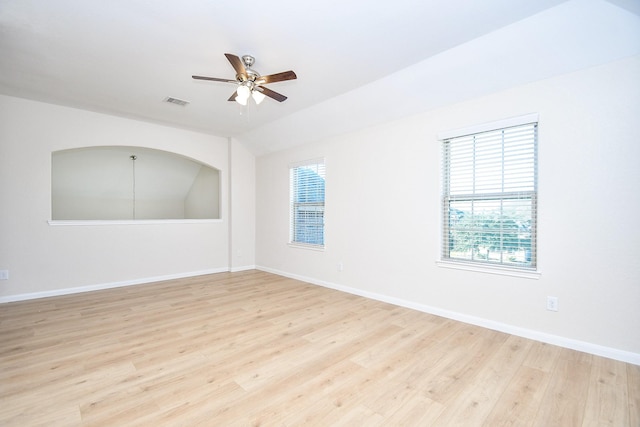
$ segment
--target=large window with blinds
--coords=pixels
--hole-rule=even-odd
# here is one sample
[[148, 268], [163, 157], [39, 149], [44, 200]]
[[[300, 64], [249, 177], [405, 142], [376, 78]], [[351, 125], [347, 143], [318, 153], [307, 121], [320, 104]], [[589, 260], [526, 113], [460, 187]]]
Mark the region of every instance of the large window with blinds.
[[536, 268], [537, 260], [536, 242], [537, 190], [537, 121], [451, 137], [442, 140], [443, 165], [442, 206], [443, 228], [442, 260], [532, 270]]
[[324, 247], [324, 224], [325, 202], [325, 166], [323, 158], [290, 165], [290, 232], [289, 243], [295, 245], [301, 245], [318, 248]]

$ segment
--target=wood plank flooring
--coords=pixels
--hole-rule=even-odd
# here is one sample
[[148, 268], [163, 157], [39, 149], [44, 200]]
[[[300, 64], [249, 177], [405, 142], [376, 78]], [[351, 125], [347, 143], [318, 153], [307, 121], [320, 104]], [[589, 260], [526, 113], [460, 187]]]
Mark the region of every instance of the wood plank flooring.
[[225, 273], [101, 291], [0, 305], [0, 426], [477, 426], [640, 426], [640, 367], [565, 349], [257, 271]]

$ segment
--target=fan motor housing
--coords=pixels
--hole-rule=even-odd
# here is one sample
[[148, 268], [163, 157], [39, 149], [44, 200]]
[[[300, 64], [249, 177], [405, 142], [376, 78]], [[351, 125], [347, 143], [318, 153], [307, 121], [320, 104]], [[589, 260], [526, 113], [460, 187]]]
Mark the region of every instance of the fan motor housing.
[[249, 55], [243, 55], [242, 58], [243, 64], [244, 62], [245, 67], [250, 67], [255, 63], [255, 59], [253, 56]]

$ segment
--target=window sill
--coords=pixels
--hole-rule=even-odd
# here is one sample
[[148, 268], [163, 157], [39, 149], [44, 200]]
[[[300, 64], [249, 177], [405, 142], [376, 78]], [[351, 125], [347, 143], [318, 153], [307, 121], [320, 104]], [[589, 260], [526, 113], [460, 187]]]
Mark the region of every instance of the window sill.
[[292, 248], [304, 249], [316, 251], [324, 252], [325, 248], [324, 245], [317, 245], [298, 243], [288, 243], [288, 246]]
[[144, 225], [167, 224], [192, 224], [215, 223], [222, 222], [222, 219], [159, 219], [155, 220], [47, 220], [48, 224], [52, 226], [88, 226], [121, 225]]
[[464, 262], [439, 260], [435, 263], [440, 267], [447, 268], [491, 274], [503, 275], [531, 279], [539, 279], [541, 275], [540, 270], [528, 270], [513, 268], [502, 266], [495, 266], [472, 263]]

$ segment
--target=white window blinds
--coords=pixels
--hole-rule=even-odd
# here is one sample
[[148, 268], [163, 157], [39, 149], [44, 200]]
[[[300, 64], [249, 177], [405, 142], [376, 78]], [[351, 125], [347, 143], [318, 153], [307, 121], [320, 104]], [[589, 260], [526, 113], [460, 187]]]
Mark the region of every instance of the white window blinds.
[[293, 244], [311, 245], [318, 247], [324, 247], [325, 176], [325, 165], [323, 159], [290, 165], [290, 235], [289, 242]]
[[442, 194], [443, 230], [442, 260], [465, 261], [527, 269], [536, 268], [537, 156], [537, 122], [519, 125], [455, 137], [443, 140], [443, 190]]

